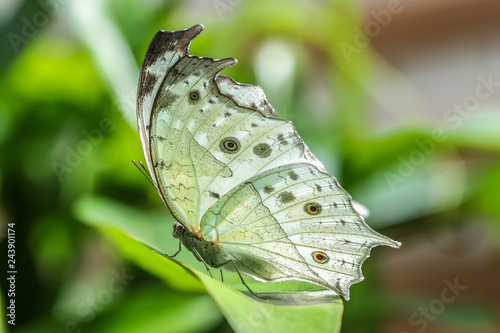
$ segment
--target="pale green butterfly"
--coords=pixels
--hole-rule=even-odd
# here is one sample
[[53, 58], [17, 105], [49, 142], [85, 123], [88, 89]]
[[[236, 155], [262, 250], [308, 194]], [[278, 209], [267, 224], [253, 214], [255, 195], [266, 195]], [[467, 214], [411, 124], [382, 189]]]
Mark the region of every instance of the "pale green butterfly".
[[371, 230], [353, 207], [351, 197], [325, 169], [321, 162], [315, 158], [289, 121], [278, 119], [260, 87], [238, 83], [229, 77], [217, 74], [224, 69], [237, 63], [234, 58], [217, 59], [189, 56], [188, 48], [192, 40], [203, 31], [203, 26], [199, 24], [182, 31], [158, 31], [150, 44], [143, 62], [139, 81], [137, 111], [139, 132], [144, 155], [151, 179], [164, 202], [176, 220], [173, 235], [201, 261], [210, 266], [240, 272], [264, 282], [291, 280], [306, 281], [333, 290], [348, 300], [350, 285], [362, 280], [361, 265], [373, 247], [381, 244], [397, 248], [401, 244]]

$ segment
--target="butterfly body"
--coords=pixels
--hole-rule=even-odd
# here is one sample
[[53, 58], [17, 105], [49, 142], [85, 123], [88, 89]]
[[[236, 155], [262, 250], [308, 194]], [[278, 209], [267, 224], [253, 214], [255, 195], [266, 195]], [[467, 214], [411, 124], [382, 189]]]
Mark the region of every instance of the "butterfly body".
[[203, 262], [212, 267], [217, 268], [228, 263], [233, 258], [228, 258], [226, 253], [219, 247], [217, 243], [213, 242], [191, 232], [178, 222], [174, 224], [173, 238], [178, 238], [185, 247], [195, 253], [198, 260]]
[[349, 194], [342, 189], [335, 178], [327, 173], [321, 162], [314, 157], [289, 121], [278, 119], [260, 87], [240, 84], [228, 77], [219, 75], [220, 71], [237, 63], [233, 58], [218, 60], [188, 55], [188, 44], [204, 29], [200, 24], [182, 31], [159, 31], [149, 46], [142, 66], [138, 92], [138, 123], [143, 151], [151, 177], [162, 199], [177, 221], [174, 227], [174, 236], [180, 239], [183, 245], [210, 266], [239, 271], [261, 281], [270, 282], [294, 279], [306, 281], [331, 289], [348, 298], [348, 289], [351, 284], [362, 280], [361, 264], [367, 258], [372, 247], [379, 245], [398, 247], [398, 243], [371, 230], [354, 208]]

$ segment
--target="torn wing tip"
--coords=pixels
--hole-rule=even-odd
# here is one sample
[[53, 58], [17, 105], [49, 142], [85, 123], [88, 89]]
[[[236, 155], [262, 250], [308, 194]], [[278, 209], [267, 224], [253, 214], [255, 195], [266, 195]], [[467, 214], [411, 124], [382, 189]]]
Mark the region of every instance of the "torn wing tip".
[[392, 240], [392, 242], [393, 242], [390, 246], [394, 248], [400, 248], [402, 244], [401, 242]]

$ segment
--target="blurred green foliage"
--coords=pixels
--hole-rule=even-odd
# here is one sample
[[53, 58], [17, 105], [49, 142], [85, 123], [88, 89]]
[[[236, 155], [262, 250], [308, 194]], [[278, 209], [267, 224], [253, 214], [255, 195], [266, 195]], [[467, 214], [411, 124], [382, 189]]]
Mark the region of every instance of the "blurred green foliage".
[[[191, 54], [216, 58], [235, 57], [240, 63], [223, 73], [242, 83], [262, 84], [278, 114], [291, 119], [310, 148], [355, 199], [368, 207], [372, 214], [367, 224], [397, 240], [432, 228], [463, 223], [462, 215], [485, 222], [498, 240], [500, 215], [500, 138], [498, 109], [488, 110], [454, 130], [445, 129], [446, 140], [435, 140], [433, 122], [385, 131], [375, 131], [369, 105], [372, 67], [385, 66], [366, 49], [348, 62], [340, 45], [353, 39], [353, 28], [361, 18], [359, 7], [352, 1], [195, 1], [146, 2], [108, 0], [104, 2], [56, 1], [58, 7], [48, 14], [50, 21], [17, 46], [3, 41], [0, 68], [0, 179], [1, 195], [0, 218], [4, 230], [7, 223], [15, 223], [16, 237], [17, 291], [16, 332], [139, 332], [218, 332], [244, 328], [245, 320], [235, 309], [254, 309], [256, 314], [264, 306], [233, 290], [241, 287], [234, 276], [228, 276], [229, 287], [207, 277], [192, 255], [184, 250], [178, 260], [195, 268], [192, 272], [157, 255], [121, 233], [125, 233], [171, 254], [178, 244], [170, 235], [173, 221], [155, 191], [129, 161], [143, 158], [134, 120], [134, 80], [149, 41], [158, 29], [180, 30], [202, 22], [207, 29], [191, 46]], [[383, 321], [405, 309], [415, 310], [418, 305], [394, 291], [381, 289], [379, 281], [369, 278], [377, 273], [376, 261], [383, 257], [376, 255], [362, 266], [367, 280], [351, 288], [351, 301], [346, 303], [342, 325], [348, 332], [373, 332], [381, 329]], [[256, 57], [263, 44], [283, 41], [294, 54], [294, 68], [286, 91], [267, 85], [255, 73]], [[308, 318], [318, 327], [338, 331], [343, 305], [332, 303], [322, 308], [276, 309], [271, 318], [289, 325], [294, 317]], [[13, 6], [12, 15], [3, 16], [2, 37], [12, 33], [23, 36], [23, 16], [31, 22], [35, 14], [45, 10], [41, 4], [27, 1]], [[123, 271], [132, 277], [118, 293], [109, 288]], [[402, 169], [416, 151], [425, 155], [421, 163]], [[254, 288], [271, 291], [276, 286], [247, 281]], [[427, 151], [415, 142], [429, 142]], [[452, 311], [445, 320], [453, 322], [455, 318]]]

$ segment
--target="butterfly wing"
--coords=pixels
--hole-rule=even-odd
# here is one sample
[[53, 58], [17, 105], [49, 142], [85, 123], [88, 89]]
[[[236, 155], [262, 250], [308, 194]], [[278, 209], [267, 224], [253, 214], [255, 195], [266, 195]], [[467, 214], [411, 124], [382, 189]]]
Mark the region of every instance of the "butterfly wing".
[[335, 178], [310, 164], [298, 163], [272, 169], [255, 176], [225, 195], [205, 215], [201, 224], [203, 237], [213, 241], [234, 260], [239, 271], [263, 281], [302, 280], [317, 284], [334, 290], [348, 299], [350, 285], [362, 280], [361, 264], [369, 255], [371, 248], [378, 245], [400, 247], [398, 243], [370, 229], [354, 209], [350, 197], [338, 184]]
[[277, 119], [262, 90], [256, 86], [240, 84], [217, 73], [237, 62], [232, 58], [217, 60], [188, 55], [188, 44], [204, 29], [200, 24], [183, 31], [171, 32], [159, 31], [148, 49], [141, 71], [138, 96], [138, 124], [143, 150], [151, 176], [162, 198], [176, 219], [192, 232], [208, 241], [214, 241], [235, 263], [239, 270], [260, 280], [271, 281], [294, 279], [307, 281], [335, 290], [347, 298], [349, 285], [362, 279], [360, 267], [369, 254], [371, 248], [377, 245], [400, 246], [396, 242], [376, 233], [368, 227], [354, 209], [350, 197], [312, 154], [289, 121]]
[[177, 220], [194, 233], [199, 233], [201, 217], [217, 200], [234, 187], [252, 176], [271, 168], [287, 164], [291, 161], [308, 161], [324, 168], [310, 153], [296, 132], [292, 123], [274, 118], [274, 111], [266, 99], [260, 87], [236, 83], [231, 78], [217, 75], [221, 70], [236, 63], [234, 58], [218, 60], [191, 56], [186, 52], [191, 39], [202, 31], [202, 27], [198, 25], [180, 32], [158, 32], [147, 51], [142, 69], [139, 87], [138, 120], [143, 150], [150, 173], [164, 201]]

